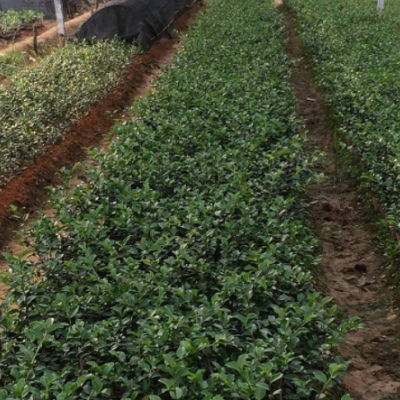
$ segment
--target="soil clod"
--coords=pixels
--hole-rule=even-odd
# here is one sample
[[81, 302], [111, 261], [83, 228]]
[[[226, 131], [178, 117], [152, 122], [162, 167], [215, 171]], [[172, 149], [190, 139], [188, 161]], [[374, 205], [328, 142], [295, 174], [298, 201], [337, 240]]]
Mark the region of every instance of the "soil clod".
[[358, 263], [354, 266], [354, 270], [360, 273], [366, 273], [368, 270], [368, 268], [366, 264], [362, 263]]

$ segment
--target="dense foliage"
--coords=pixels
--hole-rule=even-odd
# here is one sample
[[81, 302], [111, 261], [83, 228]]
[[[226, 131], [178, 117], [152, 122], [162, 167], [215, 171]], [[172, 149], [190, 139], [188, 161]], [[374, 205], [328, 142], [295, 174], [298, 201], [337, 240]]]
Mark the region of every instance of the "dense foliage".
[[313, 54], [320, 84], [324, 88], [328, 102], [337, 118], [340, 129], [351, 151], [366, 164], [368, 171], [363, 177], [365, 186], [376, 191], [388, 214], [390, 223], [400, 228], [400, 109], [397, 102], [400, 97], [400, 44], [399, 27], [400, 2], [388, 0], [383, 11], [377, 11], [376, 0], [357, 0], [350, 3], [346, 0], [286, 0], [286, 3], [296, 11], [303, 39]]
[[116, 86], [125, 73], [127, 66], [138, 51], [136, 47], [117, 42], [104, 42], [91, 46], [70, 44], [58, 49], [33, 68], [29, 68], [13, 76], [7, 86], [0, 88], [0, 185], [5, 183], [18, 171], [45, 151], [47, 144], [55, 142], [61, 138], [65, 129], [73, 123], [79, 115], [85, 112], [99, 99], [105, 96], [110, 90]]
[[0, 35], [3, 35], [11, 33], [15, 34], [17, 32], [27, 24], [37, 21], [43, 20], [43, 13], [31, 10], [17, 11], [11, 9], [6, 11], [0, 11]]
[[10, 77], [15, 74], [18, 70], [23, 68], [27, 66], [26, 54], [21, 52], [16, 51], [10, 54], [6, 54], [0, 57], [0, 79], [6, 79]]
[[71, 196], [53, 190], [52, 202], [57, 211], [55, 219], [43, 218], [35, 223], [31, 235], [35, 257], [9, 257], [12, 269], [5, 280], [12, 288], [0, 310], [0, 340], [2, 344], [0, 363], [0, 399], [192, 399], [302, 399], [323, 398], [326, 391], [337, 383], [346, 365], [340, 358], [333, 363], [331, 351], [343, 333], [358, 324], [353, 320], [336, 320], [336, 307], [314, 290], [310, 270], [317, 264], [316, 241], [302, 219], [306, 205], [301, 199], [304, 185], [316, 178], [309, 168], [310, 159], [303, 152], [304, 137], [298, 135], [299, 124], [295, 117], [295, 100], [289, 83], [290, 71], [281, 36], [283, 20], [276, 10], [265, 0], [210, 0], [207, 12], [199, 16], [174, 64], [166, 71], [155, 90], [133, 107], [134, 121], [118, 125], [109, 153], [95, 155], [100, 168], [87, 171], [85, 181]]

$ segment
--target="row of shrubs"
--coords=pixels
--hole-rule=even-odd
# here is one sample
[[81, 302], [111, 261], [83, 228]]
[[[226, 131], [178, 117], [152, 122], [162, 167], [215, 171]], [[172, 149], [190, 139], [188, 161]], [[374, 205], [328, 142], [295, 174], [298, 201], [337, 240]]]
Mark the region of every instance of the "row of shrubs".
[[319, 83], [325, 91], [327, 101], [337, 122], [343, 146], [365, 164], [366, 171], [362, 177], [362, 186], [375, 192], [384, 208], [388, 218], [385, 222], [396, 229], [400, 229], [400, 109], [397, 104], [400, 94], [400, 87], [398, 83], [400, 79], [400, 51], [399, 22], [400, 4], [395, 1], [387, 1], [383, 10], [377, 9], [375, 1], [359, 0], [350, 4], [345, 0], [330, 1], [326, 0], [284, 0], [296, 13], [302, 38], [313, 56]]
[[289, 83], [290, 69], [281, 35], [283, 23], [279, 12], [264, 0], [209, 0], [206, 12], [199, 16], [172, 65], [165, 71], [155, 89], [132, 108], [133, 121], [115, 127], [115, 140], [106, 154], [94, 154], [99, 167], [85, 171], [84, 183], [67, 196], [53, 189], [51, 201], [57, 216], [38, 220], [32, 228], [29, 241], [35, 257], [8, 257], [12, 269], [2, 279], [12, 288], [0, 308], [0, 388], [0, 399], [204, 399], [321, 399], [338, 383], [347, 363], [331, 353], [343, 334], [358, 325], [357, 321], [337, 318], [337, 307], [315, 290], [311, 271], [317, 264], [316, 241], [305, 221], [306, 202], [302, 201], [304, 186], [318, 178], [309, 165], [318, 155], [307, 156], [302, 148], [306, 137], [299, 134], [300, 125], [295, 116], [295, 99]]
[[79, 116], [88, 111], [93, 104], [112, 90], [124, 76], [127, 66], [132, 62], [133, 56], [139, 52], [138, 48], [116, 41], [102, 42], [92, 46], [86, 45], [69, 44], [56, 50], [35, 66], [19, 72], [11, 77], [7, 85], [0, 88], [0, 186], [4, 184], [46, 151], [47, 146], [62, 139], [65, 130], [75, 122]]
[[12, 9], [5, 11], [0, 11], [0, 35], [15, 34], [21, 29], [27, 25], [32, 23], [36, 21], [42, 21], [44, 14], [41, 12], [37, 12], [33, 10], [16, 11]]

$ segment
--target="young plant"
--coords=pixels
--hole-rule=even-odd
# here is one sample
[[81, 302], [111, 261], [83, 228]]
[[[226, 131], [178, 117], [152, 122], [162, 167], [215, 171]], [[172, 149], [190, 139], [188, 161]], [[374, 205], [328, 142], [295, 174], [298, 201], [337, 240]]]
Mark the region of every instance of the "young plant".
[[313, 399], [326, 393], [338, 381], [346, 366], [332, 359], [332, 350], [346, 332], [357, 327], [359, 321], [337, 318], [337, 307], [314, 289], [311, 271], [318, 263], [315, 250], [318, 243], [305, 222], [306, 203], [303, 198], [305, 185], [318, 179], [310, 167], [312, 159], [303, 151], [304, 135], [299, 134], [300, 124], [295, 115], [296, 101], [289, 82], [290, 70], [281, 33], [283, 25], [279, 12], [265, 0], [212, 0], [185, 40], [184, 48], [162, 76], [154, 91], [135, 103], [131, 113], [137, 117], [133, 122], [116, 124], [116, 139], [106, 154], [96, 154], [98, 168], [85, 171], [84, 184], [66, 196], [54, 189], [51, 202], [56, 211], [55, 219], [41, 217], [32, 227], [30, 239], [35, 258], [9, 257], [12, 269], [4, 276], [11, 289], [0, 309], [0, 360], [2, 396], [6, 398], [61, 399], [189, 399], [193, 400], [254, 399]]

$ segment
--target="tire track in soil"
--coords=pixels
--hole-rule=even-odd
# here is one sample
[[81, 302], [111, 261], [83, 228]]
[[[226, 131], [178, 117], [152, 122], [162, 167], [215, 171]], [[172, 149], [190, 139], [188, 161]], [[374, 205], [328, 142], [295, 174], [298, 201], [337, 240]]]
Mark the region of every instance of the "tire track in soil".
[[[103, 142], [103, 137], [111, 131], [116, 119], [122, 118], [126, 107], [131, 106], [135, 98], [145, 95], [151, 87], [152, 82], [156, 81], [161, 74], [161, 67], [170, 63], [175, 53], [179, 48], [180, 38], [175, 32], [171, 39], [164, 37], [147, 53], [135, 56], [133, 62], [128, 68], [122, 83], [118, 85], [111, 94], [94, 105], [87, 115], [79, 119], [78, 123], [66, 131], [60, 144], [49, 145], [47, 152], [25, 170], [0, 189], [0, 252], [5, 251], [14, 254], [18, 254], [26, 248], [19, 244], [20, 240], [14, 236], [13, 230], [19, 229], [19, 221], [13, 218], [9, 210], [11, 205], [21, 208], [25, 208], [25, 212], [34, 215], [39, 210], [45, 210], [46, 214], [53, 213], [45, 204], [48, 199], [48, 193], [45, 188], [49, 186], [56, 186], [62, 183], [63, 179], [59, 172], [61, 168], [65, 167], [69, 169], [76, 163], [87, 159], [87, 148], [93, 147], [106, 148], [109, 142]], [[203, 10], [204, 6], [203, 0], [198, 0], [193, 6], [177, 16], [173, 26], [175, 30], [185, 33], [192, 24], [197, 13]], [[8, 263], [0, 255], [0, 271], [8, 268]], [[0, 302], [8, 289], [4, 284], [0, 283]], [[75, 179], [75, 185], [79, 184], [79, 179]]]
[[342, 356], [353, 361], [342, 380], [344, 388], [356, 400], [391, 400], [400, 399], [400, 363], [399, 359], [400, 339], [400, 326], [398, 318], [391, 308], [393, 295], [386, 282], [383, 267], [385, 258], [376, 250], [374, 228], [358, 196], [356, 183], [346, 174], [336, 168], [337, 162], [335, 152], [333, 131], [330, 126], [330, 116], [324, 104], [322, 92], [313, 83], [313, 73], [306, 60], [306, 56], [295, 28], [295, 15], [282, 2], [279, 6], [285, 18], [285, 27], [284, 36], [287, 41], [286, 48], [289, 58], [297, 61], [292, 71], [291, 81], [298, 103], [298, 116], [303, 118], [308, 134], [307, 151], [323, 150], [327, 155], [315, 166], [317, 171], [325, 175], [326, 179], [309, 187], [307, 191], [308, 198], [316, 203], [311, 208], [311, 219], [317, 229], [321, 241], [320, 250], [322, 255], [319, 280], [324, 289], [345, 312], [349, 317], [359, 316], [366, 327], [349, 334], [338, 350]]

